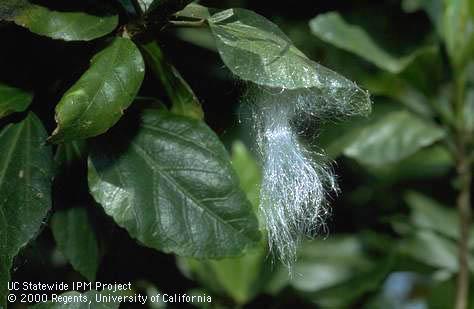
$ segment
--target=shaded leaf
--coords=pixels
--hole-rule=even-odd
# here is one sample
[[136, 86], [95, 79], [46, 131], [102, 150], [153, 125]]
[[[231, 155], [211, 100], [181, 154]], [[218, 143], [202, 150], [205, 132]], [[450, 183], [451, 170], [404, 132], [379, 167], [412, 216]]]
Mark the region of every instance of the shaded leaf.
[[67, 258], [75, 270], [76, 270], [91, 282], [95, 280], [99, 262], [98, 247], [97, 240], [88, 217], [87, 211], [83, 208], [73, 208], [65, 211], [56, 212], [51, 220], [51, 226], [54, 238], [59, 249]]
[[102, 16], [96, 16], [81, 12], [65, 12], [53, 11], [43, 6], [33, 4], [25, 0], [8, 0], [0, 9], [0, 19], [12, 21], [18, 25], [26, 28], [34, 33], [55, 39], [59, 39], [69, 41], [89, 41], [103, 36], [113, 31], [118, 25], [118, 15]]
[[443, 138], [445, 134], [442, 129], [413, 115], [406, 111], [400, 111], [391, 113], [380, 119], [373, 124], [366, 127], [348, 147], [344, 150], [344, 154], [364, 164], [377, 166], [398, 161], [415, 153], [422, 148], [430, 145]]
[[263, 246], [247, 251], [244, 256], [235, 258], [229, 258], [217, 260], [208, 260], [184, 259], [180, 262], [187, 267], [189, 272], [205, 287], [215, 293], [227, 295], [231, 297], [237, 304], [247, 304], [259, 291], [259, 283], [261, 279], [262, 271], [262, 267], [264, 263], [265, 251]]
[[376, 44], [364, 30], [357, 26], [351, 25], [345, 22], [338, 13], [333, 12], [321, 14], [310, 21], [311, 32], [324, 41], [334, 45], [340, 48], [353, 53], [374, 64], [384, 70], [394, 73], [398, 73], [405, 69], [407, 65], [411, 63], [417, 56], [418, 51], [405, 57], [397, 58], [389, 54]]
[[[404, 253], [421, 262], [434, 267], [448, 270], [454, 273], [458, 271], [457, 244], [454, 242], [429, 230], [419, 230], [411, 237], [403, 239], [400, 244], [400, 252]], [[474, 264], [472, 256], [468, 258], [471, 269]]]
[[170, 99], [172, 103], [171, 111], [176, 114], [187, 116], [201, 120], [204, 118], [204, 114], [198, 99], [186, 81], [182, 77], [175, 67], [167, 62], [160, 48], [156, 42], [153, 41], [146, 44], [141, 45], [143, 51], [149, 65], [157, 78], [161, 81], [161, 85]]
[[291, 286], [300, 291], [312, 292], [324, 289], [335, 285], [349, 279], [357, 272], [361, 272], [369, 270], [371, 266], [371, 262], [364, 254], [362, 244], [356, 237], [348, 236], [342, 236], [323, 240], [315, 240], [304, 244], [301, 248], [295, 268], [295, 273], [303, 274], [300, 276], [296, 276], [290, 279]]
[[107, 141], [95, 145], [89, 160], [89, 185], [91, 193], [109, 215], [132, 235], [147, 246], [168, 252], [173, 252], [179, 255], [197, 257], [222, 257], [239, 255], [248, 247], [255, 245], [260, 237], [257, 220], [245, 195], [239, 188], [238, 180], [231, 166], [227, 152], [217, 137], [204, 123], [190, 118], [174, 115], [164, 110], [146, 110], [142, 117], [139, 131], [129, 144], [124, 144], [123, 137], [119, 137], [117, 146], [124, 150], [121, 154], [110, 152], [113, 135], [107, 136]]
[[421, 9], [425, 10], [432, 22], [435, 27], [440, 35], [442, 32], [443, 6], [443, 0], [402, 0], [402, 8], [405, 12], [410, 13], [414, 12]]
[[31, 103], [33, 98], [32, 94], [23, 90], [9, 86], [5, 84], [0, 83], [0, 118], [4, 117], [12, 113], [17, 112], [21, 112], [25, 110]]
[[254, 207], [254, 209], [257, 209], [259, 204], [259, 198], [261, 179], [261, 171], [255, 159], [243, 143], [239, 141], [235, 141], [232, 146], [232, 164], [237, 173], [240, 180], [240, 186], [245, 193], [246, 193], [247, 197]]
[[57, 149], [55, 153], [54, 158], [55, 164], [58, 169], [65, 166], [69, 166], [75, 161], [82, 159], [86, 157], [86, 145], [85, 141], [81, 140], [76, 140], [78, 141], [73, 141], [65, 143], [58, 145]]
[[[459, 238], [459, 216], [455, 209], [441, 204], [431, 198], [416, 192], [410, 192], [405, 195], [405, 201], [412, 210], [410, 218], [413, 224], [418, 228], [431, 230], [453, 239], [457, 241]], [[474, 247], [474, 227], [471, 227], [470, 234], [470, 248]]]
[[466, 94], [466, 98], [465, 99], [463, 116], [464, 126], [463, 124], [464, 129], [468, 131], [469, 132], [473, 132], [474, 130], [474, 88], [469, 88]]
[[365, 80], [364, 85], [368, 88], [372, 95], [381, 95], [389, 97], [403, 104], [406, 108], [423, 117], [431, 118], [434, 114], [427, 98], [423, 93], [419, 91], [409, 83], [402, 79], [392, 75], [378, 75], [373, 78]]
[[38, 232], [51, 205], [51, 179], [53, 175], [52, 169], [52, 156], [50, 147], [43, 145], [47, 135], [40, 121], [34, 114], [30, 113], [22, 122], [6, 126], [0, 133], [0, 182], [0, 270], [0, 305], [4, 304], [9, 277], [9, 273], [13, 259], [18, 253]]
[[144, 64], [140, 52], [131, 40], [124, 38], [115, 38], [109, 45], [93, 57], [89, 68], [73, 86], [65, 93], [56, 107], [56, 121], [58, 125], [50, 138], [50, 142], [63, 142], [95, 136], [104, 133], [119, 120], [125, 110], [132, 102], [140, 87], [144, 77]]
[[403, 180], [420, 179], [430, 179], [447, 175], [451, 171], [454, 166], [453, 159], [450, 152], [447, 149], [440, 145], [434, 145], [430, 147], [424, 148], [404, 159], [395, 163], [378, 166], [368, 166], [369, 171], [370, 171], [385, 180], [394, 182]]

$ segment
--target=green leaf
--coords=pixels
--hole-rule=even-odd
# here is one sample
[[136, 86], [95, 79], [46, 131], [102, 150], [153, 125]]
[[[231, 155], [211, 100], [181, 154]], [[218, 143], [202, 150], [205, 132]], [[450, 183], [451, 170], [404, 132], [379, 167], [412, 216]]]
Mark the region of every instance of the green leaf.
[[421, 119], [406, 111], [399, 111], [390, 113], [373, 124], [366, 127], [344, 151], [346, 156], [353, 158], [362, 163], [369, 165], [380, 166], [384, 164], [396, 162], [413, 154], [422, 148], [430, 145], [444, 137], [445, 131], [435, 125]]
[[235, 258], [229, 258], [218, 260], [198, 260], [189, 258], [180, 260], [182, 266], [184, 264], [188, 271], [192, 273], [194, 278], [199, 281], [201, 285], [207, 288], [212, 292], [229, 296], [238, 304], [247, 304], [259, 291], [259, 284], [262, 272], [262, 268], [265, 258], [265, 251], [263, 246], [247, 251], [244, 256]]
[[33, 309], [117, 309], [120, 307], [120, 303], [117, 298], [110, 301], [97, 301], [98, 296], [111, 296], [120, 297], [119, 293], [110, 293], [107, 289], [100, 292], [94, 290], [90, 290], [85, 293], [81, 293], [74, 291], [67, 292], [59, 295], [65, 299], [69, 300], [66, 302], [51, 302], [39, 303], [30, 307]]
[[[248, 251], [241, 257], [216, 260], [181, 259], [180, 263], [182, 267], [186, 267], [186, 271], [192, 274], [203, 286], [216, 293], [228, 295], [238, 304], [247, 304], [259, 291], [262, 272], [266, 251], [266, 247], [262, 242], [261, 245]], [[236, 141], [232, 146], [232, 163], [237, 173], [240, 180], [240, 186], [246, 194], [254, 207], [255, 211], [258, 209], [259, 193], [261, 174], [256, 162], [242, 142]]]
[[298, 260], [295, 266], [295, 273], [305, 274], [302, 276], [294, 276], [290, 281], [291, 285], [299, 291], [312, 292], [324, 289], [333, 286], [350, 278], [356, 273], [366, 271], [370, 269], [371, 263], [363, 251], [363, 245], [357, 237], [349, 236], [340, 236], [322, 240], [316, 240], [305, 243], [301, 248], [299, 253]]
[[402, 160], [394, 163], [381, 166], [372, 166], [368, 167], [370, 172], [375, 173], [378, 177], [382, 177], [384, 181], [388, 181], [394, 183], [398, 181], [415, 180], [426, 180], [444, 176], [451, 172], [454, 165], [453, 159], [449, 151], [441, 145], [432, 145], [434, 146], [424, 148]]
[[156, 42], [153, 41], [146, 44], [141, 45], [143, 51], [148, 64], [151, 68], [156, 77], [160, 80], [161, 84], [172, 103], [171, 111], [176, 114], [190, 117], [202, 120], [204, 116], [200, 103], [193, 91], [174, 66], [167, 62], [159, 46]]
[[310, 21], [310, 26], [312, 33], [325, 42], [332, 44], [340, 48], [353, 53], [374, 64], [378, 67], [392, 73], [398, 73], [405, 69], [407, 65], [411, 63], [417, 56], [417, 52], [401, 58], [397, 58], [389, 54], [379, 47], [362, 28], [348, 24], [341, 17], [337, 12], [330, 12], [329, 13], [321, 14]]
[[88, 217], [87, 211], [83, 208], [74, 208], [64, 211], [56, 212], [51, 220], [51, 226], [54, 238], [59, 249], [67, 258], [70, 262], [74, 269], [80, 273], [92, 283], [95, 279], [99, 262], [98, 247], [97, 240]]
[[234, 169], [235, 169], [240, 180], [240, 186], [243, 190], [246, 193], [247, 197], [254, 207], [254, 209], [257, 209], [259, 204], [259, 198], [261, 179], [261, 171], [255, 159], [243, 143], [239, 141], [235, 141], [232, 146], [232, 162]]
[[[399, 251], [408, 255], [417, 260], [430, 266], [447, 270], [453, 272], [457, 272], [458, 268], [457, 248], [456, 243], [429, 230], [418, 230], [412, 237], [401, 240]], [[472, 269], [473, 261], [472, 257], [470, 257], [469, 262]]]
[[211, 17], [211, 15], [208, 8], [204, 6], [200, 5], [196, 3], [191, 3], [188, 5], [182, 10], [176, 13], [176, 16], [194, 19], [201, 19], [206, 20]]
[[474, 49], [474, 3], [470, 0], [444, 0], [445, 5], [443, 23], [443, 33], [447, 51], [453, 65], [456, 69], [463, 69], [470, 59], [473, 59]]
[[45, 7], [36, 4], [32, 4], [25, 0], [8, 0], [0, 10], [0, 19], [12, 21], [18, 25], [26, 28], [34, 33], [56, 39], [68, 41], [89, 41], [103, 36], [113, 31], [118, 25], [118, 15], [102, 16], [96, 16], [80, 12], [66, 12], [52, 11]]
[[64, 95], [56, 107], [56, 121], [58, 125], [50, 138], [50, 142], [63, 142], [95, 136], [104, 133], [117, 122], [122, 115], [124, 110], [131, 104], [139, 89], [144, 77], [144, 63], [140, 52], [131, 40], [124, 38], [115, 38], [109, 45], [92, 58], [90, 67], [81, 77]]
[[368, 93], [361, 89], [357, 85], [338, 74], [310, 60], [292, 44], [290, 40], [277, 26], [261, 16], [251, 11], [243, 9], [229, 9], [212, 15], [208, 20], [209, 25], [216, 40], [216, 45], [221, 57], [228, 68], [241, 79], [265, 86], [286, 89], [297, 89], [296, 96], [306, 95], [311, 97], [320, 110], [330, 105], [335, 106], [334, 110], [349, 110], [355, 114], [366, 114], [370, 112], [371, 104]]
[[[416, 192], [410, 192], [405, 195], [405, 201], [412, 210], [410, 217], [413, 224], [418, 228], [431, 230], [457, 241], [459, 238], [459, 216], [455, 209], [443, 205], [428, 197]], [[469, 245], [472, 249], [474, 246], [474, 227], [471, 227], [470, 232], [470, 241]]]
[[390, 74], [391, 75], [377, 75], [372, 78], [365, 80], [364, 85], [368, 88], [372, 95], [381, 95], [389, 97], [403, 104], [408, 109], [421, 116], [429, 118], [434, 115], [427, 98], [423, 93], [419, 91], [409, 83], [402, 79]]
[[[239, 188], [238, 180], [231, 166], [227, 152], [217, 137], [203, 122], [186, 117], [174, 115], [164, 110], [146, 110], [142, 115], [139, 131], [127, 145], [123, 137], [111, 134], [92, 148], [89, 163], [89, 188], [95, 199], [114, 220], [134, 237], [147, 246], [167, 252], [173, 252], [179, 255], [195, 257], [222, 257], [239, 255], [248, 247], [255, 245], [260, 239], [257, 220], [245, 195]], [[112, 152], [114, 141], [121, 152]]]
[[33, 97], [32, 94], [23, 90], [9, 86], [5, 84], [0, 83], [0, 118], [4, 117], [12, 113], [25, 111], [31, 103]]
[[36, 236], [51, 205], [51, 179], [53, 175], [51, 148], [44, 145], [47, 134], [40, 121], [34, 114], [30, 113], [21, 123], [7, 125], [0, 133], [0, 185], [0, 270], [0, 305], [4, 304], [9, 277], [9, 273], [13, 259], [30, 240]]

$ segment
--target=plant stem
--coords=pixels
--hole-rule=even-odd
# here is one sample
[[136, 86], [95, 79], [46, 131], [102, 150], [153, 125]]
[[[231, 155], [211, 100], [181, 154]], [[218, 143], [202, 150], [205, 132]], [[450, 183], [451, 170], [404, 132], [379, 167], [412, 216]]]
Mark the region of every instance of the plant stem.
[[465, 146], [465, 142], [462, 140], [458, 146], [458, 154], [457, 171], [460, 184], [460, 188], [457, 200], [457, 205], [460, 223], [460, 236], [458, 246], [459, 271], [457, 281], [456, 309], [466, 309], [468, 305], [469, 287], [469, 265], [468, 261], [469, 253], [469, 233], [471, 221], [470, 189], [472, 176], [471, 173], [471, 161], [466, 152]]
[[469, 264], [469, 234], [472, 214], [471, 207], [471, 194], [470, 190], [472, 179], [472, 165], [471, 156], [467, 149], [471, 142], [471, 134], [465, 131], [464, 118], [464, 95], [465, 83], [464, 74], [460, 73], [456, 82], [456, 108], [458, 123], [456, 153], [457, 151], [456, 167], [459, 184], [459, 191], [457, 199], [457, 207], [459, 216], [460, 236], [458, 243], [458, 255], [459, 271], [457, 279], [457, 291], [455, 309], [467, 309], [468, 305], [469, 291], [469, 279], [470, 275]]

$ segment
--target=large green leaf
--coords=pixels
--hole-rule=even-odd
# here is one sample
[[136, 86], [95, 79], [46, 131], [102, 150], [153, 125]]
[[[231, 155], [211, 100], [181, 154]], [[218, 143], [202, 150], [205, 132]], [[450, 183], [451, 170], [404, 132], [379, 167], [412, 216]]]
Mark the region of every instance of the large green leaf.
[[154, 41], [141, 45], [143, 51], [148, 63], [156, 77], [161, 83], [161, 84], [172, 103], [171, 111], [177, 114], [191, 117], [202, 120], [204, 115], [199, 101], [189, 85], [181, 76], [174, 66], [167, 62], [158, 44]]
[[7, 0], [0, 5], [0, 20], [5, 20], [12, 21], [18, 25], [24, 27], [37, 34], [50, 37], [54, 39], [59, 39], [69, 41], [86, 41], [101, 37], [113, 31], [118, 25], [118, 15], [102, 16], [91, 15], [83, 12], [68, 12], [52, 11], [43, 6], [33, 4], [26, 0]]
[[0, 118], [4, 117], [14, 112], [21, 112], [25, 110], [30, 104], [32, 100], [32, 94], [23, 90], [16, 88], [0, 83]]
[[95, 280], [99, 262], [98, 247], [97, 240], [88, 217], [87, 211], [83, 208], [74, 208], [64, 211], [56, 212], [52, 218], [51, 223], [52, 232], [59, 249], [67, 258], [75, 269], [91, 282]]
[[51, 142], [61, 142], [85, 138], [102, 134], [117, 122], [122, 115], [124, 110], [131, 104], [139, 89], [144, 77], [144, 63], [140, 52], [131, 40], [124, 38], [115, 38], [109, 45], [92, 58], [90, 67], [81, 77], [64, 95], [56, 107], [56, 121], [58, 125], [50, 138]]
[[0, 305], [4, 304], [11, 265], [13, 259], [18, 253], [38, 232], [51, 205], [51, 198], [52, 158], [51, 149], [44, 144], [47, 135], [40, 121], [34, 114], [30, 113], [22, 122], [6, 126], [0, 133], [0, 184], [0, 270]]
[[388, 163], [396, 162], [413, 154], [422, 148], [430, 145], [443, 138], [445, 134], [443, 130], [435, 125], [425, 121], [406, 111], [399, 111], [390, 113], [365, 128], [344, 151], [345, 155], [355, 159], [364, 164], [378, 166]]
[[397, 58], [386, 52], [374, 42], [364, 30], [360, 27], [351, 25], [345, 22], [338, 13], [334, 12], [321, 14], [310, 21], [311, 32], [324, 41], [334, 45], [340, 48], [353, 53], [374, 64], [380, 68], [393, 73], [397, 73], [401, 71], [411, 62], [416, 58], [417, 52], [405, 57]]
[[[89, 163], [89, 185], [91, 193], [109, 215], [132, 236], [150, 247], [184, 256], [201, 257], [222, 257], [239, 255], [248, 247], [255, 245], [260, 237], [257, 220], [245, 195], [239, 188], [238, 179], [233, 171], [226, 151], [217, 137], [203, 122], [189, 118], [171, 114], [164, 110], [146, 110], [141, 117], [141, 124], [138, 132], [128, 144], [123, 137], [110, 134], [92, 148]], [[117, 149], [113, 150], [114, 138], [119, 138], [116, 142]]]
[[277, 26], [261, 16], [251, 11], [243, 9], [228, 9], [213, 15], [207, 20], [215, 37], [217, 47], [221, 57], [228, 68], [241, 79], [265, 86], [286, 89], [304, 89], [304, 93], [295, 92], [292, 99], [299, 96], [310, 96], [314, 105], [320, 105], [325, 107], [329, 105], [333, 106], [332, 111], [338, 110], [349, 110], [353, 113], [366, 114], [370, 111], [370, 100], [367, 92], [360, 89], [357, 85], [338, 74], [310, 60], [292, 44], [290, 40]]
[[[262, 242], [260, 246], [250, 250], [240, 257], [215, 260], [200, 260], [189, 258], [184, 258], [180, 260], [180, 265], [193, 275], [203, 286], [213, 292], [228, 295], [238, 304], [245, 304], [256, 295], [261, 287], [259, 283], [262, 279], [262, 267], [265, 261], [266, 245]], [[232, 147], [232, 163], [239, 177], [241, 187], [253, 205], [255, 210], [258, 208], [258, 194], [260, 185], [261, 177], [260, 171], [255, 160], [242, 142], [235, 142]]]
[[[30, 307], [33, 309], [118, 309], [120, 306], [120, 297], [128, 297], [125, 295], [119, 295], [119, 293], [110, 293], [107, 289], [99, 292], [94, 290], [90, 290], [84, 293], [80, 293], [76, 291], [72, 291], [64, 293], [58, 296], [62, 297], [62, 301], [39, 303]], [[113, 297], [115, 298], [100, 298], [101, 297]]]

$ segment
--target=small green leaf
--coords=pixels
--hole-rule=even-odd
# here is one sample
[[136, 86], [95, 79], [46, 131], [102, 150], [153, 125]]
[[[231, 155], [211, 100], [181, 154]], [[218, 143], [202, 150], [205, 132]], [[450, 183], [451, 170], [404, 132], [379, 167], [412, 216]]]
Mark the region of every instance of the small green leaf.
[[117, 298], [110, 301], [107, 297], [107, 301], [101, 300], [100, 296], [104, 297], [105, 296], [116, 297], [121, 296], [117, 293], [111, 293], [107, 290], [103, 289], [105, 290], [99, 292], [94, 290], [90, 290], [84, 293], [81, 293], [74, 291], [67, 292], [59, 295], [68, 301], [58, 302], [49, 302], [39, 303], [30, 307], [33, 309], [117, 309], [120, 307], [120, 303]]
[[95, 136], [104, 133], [117, 122], [122, 115], [124, 110], [131, 104], [139, 89], [144, 77], [144, 63], [140, 52], [131, 40], [124, 38], [115, 38], [109, 45], [92, 58], [90, 67], [81, 77], [64, 95], [56, 107], [56, 121], [58, 125], [49, 139], [53, 143], [63, 142]]
[[310, 60], [294, 46], [288, 37], [274, 24], [265, 18], [251, 11], [243, 9], [228, 9], [212, 15], [208, 20], [209, 25], [216, 40], [216, 45], [220, 55], [226, 65], [235, 75], [244, 80], [253, 82], [259, 85], [277, 88], [294, 90], [292, 99], [296, 101], [295, 96], [310, 96], [319, 110], [326, 108], [330, 105], [338, 107], [333, 110], [350, 110], [352, 114], [366, 114], [370, 112], [371, 104], [368, 93], [361, 89], [357, 85], [338, 74]]
[[[401, 240], [399, 251], [421, 262], [434, 267], [448, 270], [452, 272], [457, 272], [458, 268], [457, 248], [456, 243], [429, 230], [418, 230], [412, 237]], [[469, 260], [472, 269], [473, 260], [471, 256]]]
[[428, 146], [441, 139], [445, 136], [444, 130], [431, 123], [425, 121], [406, 111], [399, 111], [390, 113], [372, 124], [366, 127], [344, 151], [345, 155], [355, 159], [364, 164], [378, 166], [389, 163], [394, 163], [415, 153], [422, 148]]
[[141, 46], [148, 64], [151, 68], [155, 75], [160, 81], [172, 103], [171, 111], [176, 114], [190, 117], [202, 120], [204, 116], [200, 103], [193, 91], [174, 66], [167, 62], [160, 48], [156, 42], [153, 41]]
[[96, 16], [80, 12], [66, 12], [52, 11], [45, 7], [36, 4], [32, 4], [25, 0], [8, 0], [0, 10], [0, 19], [12, 21], [18, 25], [26, 28], [34, 33], [56, 39], [71, 41], [89, 41], [103, 36], [113, 31], [118, 25], [118, 15], [102, 16]]
[[30, 113], [22, 122], [6, 126], [0, 133], [0, 184], [0, 270], [0, 306], [5, 304], [5, 299], [9, 274], [13, 259], [28, 242], [36, 236], [51, 205], [51, 179], [53, 175], [51, 148], [44, 145], [47, 134], [40, 121], [34, 114]]
[[66, 211], [56, 212], [51, 220], [51, 226], [54, 238], [59, 249], [67, 258], [70, 262], [74, 269], [80, 273], [91, 282], [95, 280], [97, 270], [99, 262], [97, 239], [91, 225], [87, 212], [84, 208], [73, 208]]
[[[172, 114], [164, 110], [146, 110], [142, 115], [140, 128], [129, 144], [121, 134], [109, 134], [92, 148], [89, 160], [89, 188], [95, 199], [114, 220], [128, 231], [130, 235], [149, 247], [184, 256], [199, 257], [223, 257], [240, 255], [246, 248], [256, 245], [260, 238], [257, 220], [244, 193], [240, 190], [238, 180], [232, 168], [227, 152], [215, 134], [201, 121]], [[121, 149], [120, 153], [115, 151]]]
[[176, 16], [194, 19], [201, 19], [206, 20], [211, 17], [211, 15], [208, 8], [204, 6], [200, 5], [196, 3], [191, 3], [188, 5], [182, 10], [176, 13]]
[[353, 53], [374, 64], [382, 69], [392, 73], [398, 73], [405, 69], [407, 65], [411, 63], [417, 56], [417, 52], [404, 57], [398, 58], [391, 55], [386, 52], [376, 44], [362, 28], [348, 24], [341, 17], [338, 13], [334, 12], [321, 14], [310, 21], [310, 26], [312, 33], [322, 40], [345, 50]]
[[239, 141], [235, 141], [232, 146], [232, 162], [234, 169], [235, 169], [240, 180], [240, 185], [244, 192], [246, 193], [247, 197], [256, 210], [259, 204], [259, 196], [261, 180], [261, 171], [255, 159], [243, 143]]
[[470, 59], [473, 59], [474, 49], [474, 3], [470, 0], [445, 0], [445, 6], [443, 22], [443, 33], [447, 51], [453, 65], [457, 69], [463, 69]]
[[0, 118], [4, 117], [12, 113], [25, 111], [30, 104], [33, 98], [32, 94], [23, 90], [16, 88], [0, 83]]
[[180, 263], [185, 266], [201, 284], [212, 292], [229, 296], [238, 304], [247, 304], [259, 291], [259, 282], [265, 258], [265, 250], [262, 246], [248, 251], [244, 256], [235, 258], [229, 258], [218, 260], [198, 260], [189, 258], [185, 259], [183, 258]]
[[[454, 240], [459, 240], [459, 215], [453, 208], [449, 208], [448, 206], [440, 204], [434, 200], [417, 192], [408, 192], [405, 197], [405, 201], [412, 210], [410, 218], [414, 226], [420, 229], [426, 229], [434, 231]], [[474, 227], [471, 227], [470, 232], [470, 239], [469, 246], [474, 249]]]

